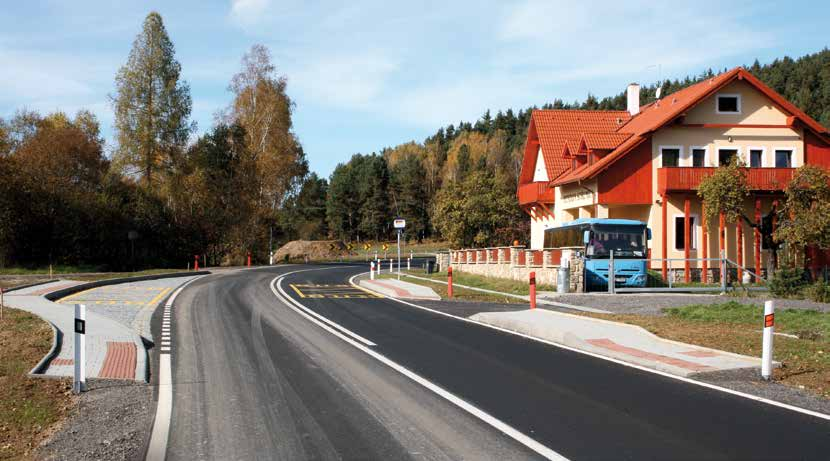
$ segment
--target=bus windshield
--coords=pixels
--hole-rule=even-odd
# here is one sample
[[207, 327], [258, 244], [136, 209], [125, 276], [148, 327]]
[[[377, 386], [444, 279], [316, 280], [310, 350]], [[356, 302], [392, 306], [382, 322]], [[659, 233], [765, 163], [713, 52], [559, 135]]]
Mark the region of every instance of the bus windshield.
[[591, 258], [596, 259], [609, 258], [610, 252], [613, 249], [615, 258], [646, 258], [646, 232], [644, 226], [622, 225], [605, 225], [599, 224], [592, 226], [591, 240], [586, 249], [586, 255]]

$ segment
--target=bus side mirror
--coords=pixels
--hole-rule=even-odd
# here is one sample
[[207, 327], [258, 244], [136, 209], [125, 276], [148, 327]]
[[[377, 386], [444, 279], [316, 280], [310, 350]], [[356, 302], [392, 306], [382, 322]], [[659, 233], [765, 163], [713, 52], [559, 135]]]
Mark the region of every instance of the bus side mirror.
[[652, 238], [652, 232], [650, 228], [648, 228], [646, 229], [647, 233], [647, 240], [651, 240]]
[[583, 243], [587, 245], [590, 241], [590, 230], [585, 230], [583, 236]]

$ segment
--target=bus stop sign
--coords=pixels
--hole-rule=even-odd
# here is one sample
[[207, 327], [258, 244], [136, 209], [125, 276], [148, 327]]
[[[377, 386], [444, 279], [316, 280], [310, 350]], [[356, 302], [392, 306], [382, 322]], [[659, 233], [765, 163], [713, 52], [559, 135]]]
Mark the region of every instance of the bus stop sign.
[[396, 218], [393, 223], [395, 229], [404, 229], [405, 227], [405, 219], [397, 218]]

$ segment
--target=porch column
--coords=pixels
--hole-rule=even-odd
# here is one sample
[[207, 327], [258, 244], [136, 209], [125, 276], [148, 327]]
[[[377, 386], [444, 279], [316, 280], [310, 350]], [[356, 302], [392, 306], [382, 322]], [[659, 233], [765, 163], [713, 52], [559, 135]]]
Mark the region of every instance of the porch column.
[[[718, 258], [722, 258], [725, 254], [725, 216], [722, 210], [719, 214], [719, 249]], [[726, 274], [725, 275], [726, 266], [721, 262], [719, 263], [720, 273], [720, 278], [722, 281], [725, 280]]]
[[703, 209], [704, 205], [702, 203], [702, 211], [701, 215], [702, 221], [701, 225], [702, 227], [702, 266], [701, 283], [708, 283], [708, 260], [707, 262], [708, 254], [708, 222], [706, 216], [705, 209]]
[[[755, 216], [756, 226], [754, 230], [754, 248], [755, 270], [756, 275], [761, 277], [761, 238], [760, 227], [762, 223], [761, 212], [761, 201], [759, 197], [756, 197], [755, 202]], [[754, 281], [758, 283], [757, 276]]]
[[742, 268], [743, 266], [743, 228], [742, 223], [739, 218], [736, 223], [737, 245], [737, 261], [738, 265], [737, 272], [737, 280], [742, 284], [743, 276], [742, 278], [743, 272]]
[[688, 283], [691, 281], [690, 264], [689, 257], [690, 259], [690, 241], [691, 243], [690, 234], [690, 200], [687, 196], [684, 201], [684, 256], [685, 260], [684, 265], [684, 274], [685, 282]]
[[664, 194], [662, 198], [661, 207], [661, 215], [662, 221], [661, 225], [662, 233], [661, 242], [662, 256], [661, 254], [662, 262], [662, 274], [663, 280], [667, 280], [668, 275], [668, 271], [667, 260], [666, 262], [668, 248], [667, 237], [667, 209], [668, 195]]

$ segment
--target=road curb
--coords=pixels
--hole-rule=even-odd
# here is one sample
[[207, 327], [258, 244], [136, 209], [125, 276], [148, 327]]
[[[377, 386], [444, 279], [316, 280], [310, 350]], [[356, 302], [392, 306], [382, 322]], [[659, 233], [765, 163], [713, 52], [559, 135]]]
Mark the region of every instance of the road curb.
[[62, 334], [52, 322], [45, 319], [36, 314], [32, 314], [37, 316], [42, 320], [49, 324], [53, 332], [51, 348], [43, 358], [32, 368], [28, 374], [29, 377], [44, 377], [43, 371], [44, 372], [47, 364], [55, 357], [58, 351], [58, 345]]
[[21, 285], [13, 287], [6, 289], [4, 289], [4, 293], [8, 293], [14, 291], [33, 287], [45, 284], [59, 281], [61, 279], [52, 279], [44, 281], [29, 284]]
[[101, 280], [92, 282], [85, 283], [62, 289], [44, 295], [45, 298], [53, 302], [78, 292], [94, 288], [125, 283], [164, 279], [169, 278], [186, 277], [204, 275], [208, 275], [212, 273], [211, 271], [193, 271], [189, 272], [180, 272], [140, 276]]

